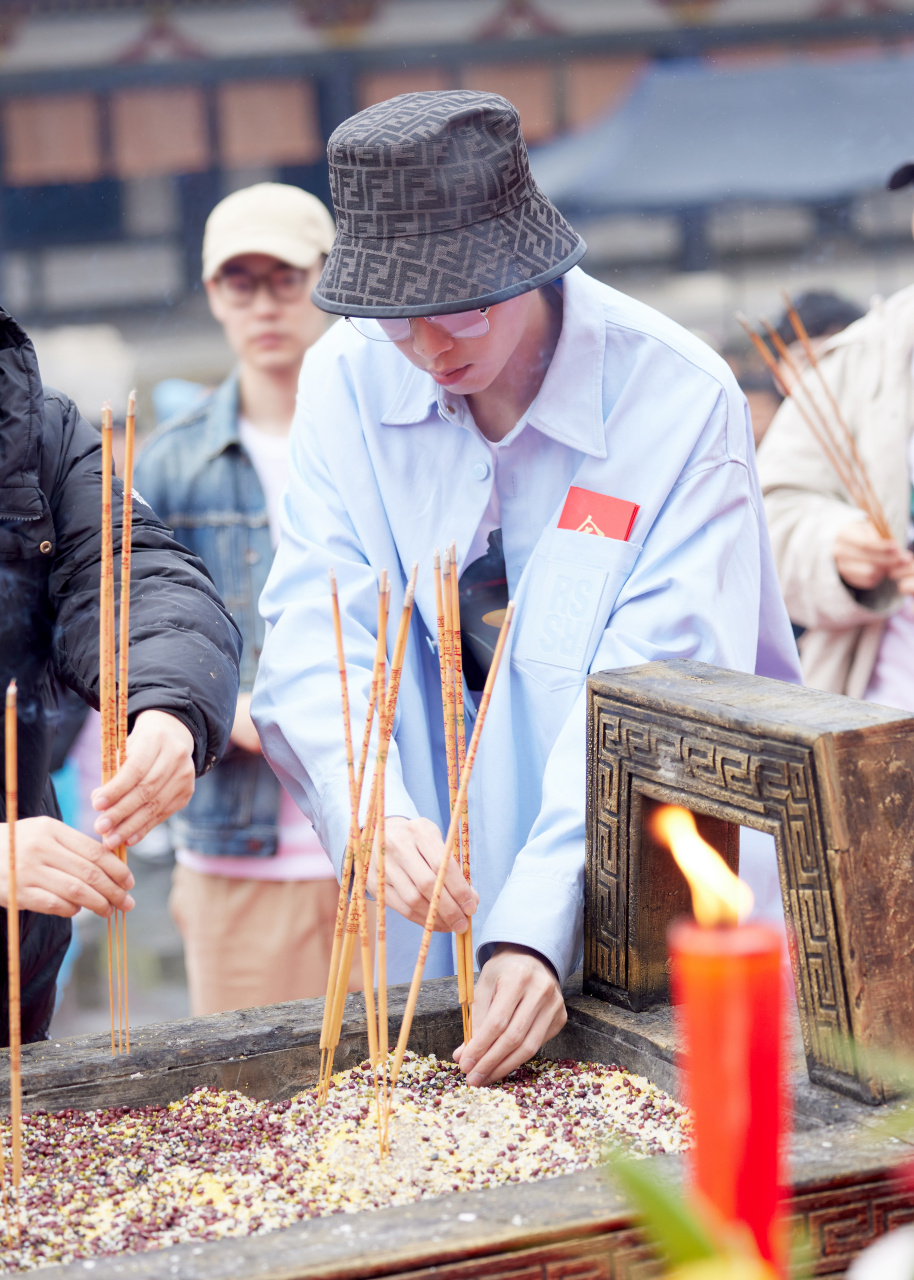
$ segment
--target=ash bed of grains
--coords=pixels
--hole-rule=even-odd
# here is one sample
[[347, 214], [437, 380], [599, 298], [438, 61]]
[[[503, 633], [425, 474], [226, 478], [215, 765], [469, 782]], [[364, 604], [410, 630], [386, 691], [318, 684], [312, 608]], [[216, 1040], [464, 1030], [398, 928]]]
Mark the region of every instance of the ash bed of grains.
[[[689, 1144], [688, 1112], [643, 1078], [599, 1063], [533, 1061], [494, 1087], [471, 1088], [453, 1063], [407, 1053], [390, 1117], [390, 1155], [380, 1161], [373, 1086], [368, 1064], [336, 1076], [326, 1106], [319, 1108], [314, 1089], [279, 1103], [253, 1101], [241, 1093], [202, 1089], [169, 1106], [32, 1114], [23, 1118], [22, 1248], [0, 1248], [0, 1268], [11, 1271], [85, 1258], [164, 1248], [179, 1243], [265, 1233], [309, 1217], [403, 1204], [430, 1196], [576, 1172], [596, 1163], [611, 1138], [639, 1155], [683, 1151]], [[0, 1124], [9, 1169], [9, 1120]]]

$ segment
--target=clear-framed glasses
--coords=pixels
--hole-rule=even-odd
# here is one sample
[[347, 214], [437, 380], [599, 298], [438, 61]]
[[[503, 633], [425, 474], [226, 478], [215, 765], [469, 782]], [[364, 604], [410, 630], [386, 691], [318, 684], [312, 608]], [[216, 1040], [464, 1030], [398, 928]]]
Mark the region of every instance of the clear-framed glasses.
[[[422, 317], [429, 323], [441, 328], [451, 336], [458, 338], [476, 338], [484, 336], [489, 332], [488, 312], [490, 307], [467, 311]], [[398, 342], [408, 340], [411, 334], [412, 319], [407, 317], [376, 319], [365, 317], [346, 317], [347, 322], [369, 340], [381, 342]]]
[[275, 301], [281, 303], [294, 303], [302, 298], [308, 278], [308, 271], [284, 264], [278, 264], [263, 274], [253, 274], [244, 267], [228, 264], [214, 280], [223, 296], [230, 305], [237, 307], [246, 307], [252, 303], [261, 286], [265, 286]]

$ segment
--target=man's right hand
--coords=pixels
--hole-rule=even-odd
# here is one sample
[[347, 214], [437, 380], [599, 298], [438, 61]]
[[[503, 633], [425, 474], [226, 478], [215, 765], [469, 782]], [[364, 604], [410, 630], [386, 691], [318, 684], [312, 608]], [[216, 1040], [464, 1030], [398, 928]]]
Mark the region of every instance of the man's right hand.
[[[386, 904], [414, 923], [424, 926], [445, 844], [436, 825], [428, 819], [409, 820], [402, 817], [388, 817], [385, 828]], [[446, 873], [435, 926], [436, 930], [444, 932], [464, 932], [467, 927], [467, 916], [475, 913], [479, 900], [478, 893], [467, 883], [456, 860], [452, 856]], [[372, 896], [377, 898], [377, 869], [375, 852], [369, 868], [368, 889]]]
[[[134, 878], [126, 863], [99, 843], [53, 818], [43, 816], [19, 820], [16, 825], [17, 900], [19, 909], [72, 918], [82, 906], [103, 917], [109, 916], [115, 909], [129, 911], [136, 905], [128, 891], [134, 885]], [[8, 823], [0, 825], [0, 905], [8, 906]]]
[[897, 581], [901, 591], [907, 594], [906, 586], [914, 569], [914, 554], [899, 547], [895, 539], [884, 539], [869, 520], [855, 520], [845, 525], [836, 537], [833, 552], [838, 573], [848, 586], [861, 590], [872, 590], [888, 577]]

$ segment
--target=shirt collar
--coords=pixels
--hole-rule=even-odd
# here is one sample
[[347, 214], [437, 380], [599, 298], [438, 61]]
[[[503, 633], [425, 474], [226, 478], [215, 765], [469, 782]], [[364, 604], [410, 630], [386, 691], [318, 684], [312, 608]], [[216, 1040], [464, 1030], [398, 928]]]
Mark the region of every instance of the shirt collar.
[[207, 417], [206, 435], [207, 453], [209, 459], [215, 458], [231, 445], [241, 445], [238, 425], [240, 408], [238, 372], [230, 375], [213, 394], [209, 406]]
[[437, 404], [440, 412], [444, 407], [439, 394], [440, 390], [430, 375], [410, 363], [398, 352], [397, 357], [404, 360], [407, 368], [394, 400], [382, 416], [381, 421], [382, 425], [413, 425], [426, 420], [432, 406]]
[[558, 344], [538, 395], [528, 411], [527, 421], [540, 432], [572, 448], [598, 458], [607, 457], [603, 403], [603, 377], [606, 348], [606, 324], [602, 302], [590, 278], [577, 266], [561, 278], [563, 289], [563, 322]]
[[[579, 451], [601, 458], [606, 457], [602, 386], [606, 341], [606, 328], [601, 299], [596, 295], [590, 279], [576, 266], [562, 278], [563, 300], [563, 324], [557, 347], [539, 393], [527, 414], [526, 421], [542, 433]], [[451, 397], [426, 373], [406, 361], [407, 367], [394, 399], [381, 418], [383, 425], [412, 425], [426, 420], [432, 407], [436, 405], [442, 420], [459, 422], [463, 414], [452, 414], [447, 405], [462, 403], [462, 397]]]

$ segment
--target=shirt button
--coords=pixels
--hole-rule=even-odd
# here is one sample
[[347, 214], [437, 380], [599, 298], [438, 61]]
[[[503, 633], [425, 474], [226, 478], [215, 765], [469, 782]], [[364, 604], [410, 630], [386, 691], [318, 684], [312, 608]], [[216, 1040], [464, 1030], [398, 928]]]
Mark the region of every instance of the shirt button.
[[490, 470], [489, 465], [483, 462], [477, 462], [472, 469], [472, 474], [477, 480], [482, 481], [488, 477]]
[[46, 540], [41, 543], [39, 548], [41, 553], [46, 555], [51, 553], [52, 549], [52, 543]]
[[260, 554], [253, 550], [248, 550], [245, 554], [245, 561], [249, 564], [255, 564], [260, 561]]
[[450, 414], [454, 414], [456, 411], [456, 406], [449, 404], [445, 404], [445, 411]]

